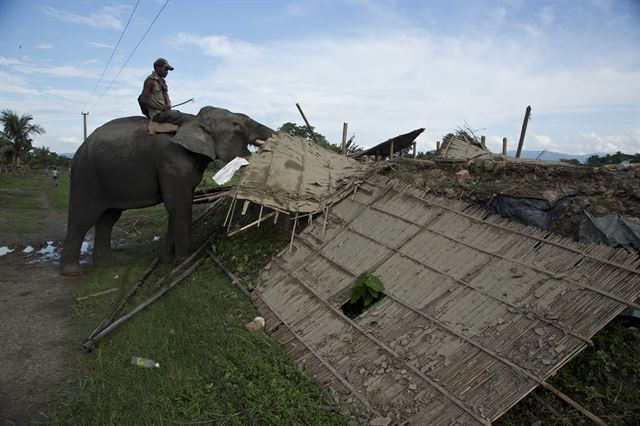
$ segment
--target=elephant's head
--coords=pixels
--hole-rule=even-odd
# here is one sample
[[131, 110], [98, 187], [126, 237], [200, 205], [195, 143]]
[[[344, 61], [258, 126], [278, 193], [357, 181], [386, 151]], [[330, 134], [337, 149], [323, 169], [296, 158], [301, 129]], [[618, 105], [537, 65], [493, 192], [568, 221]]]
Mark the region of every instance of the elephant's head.
[[267, 140], [275, 131], [253, 120], [245, 114], [233, 113], [227, 110], [208, 106], [201, 109], [197, 115], [180, 126], [172, 141], [181, 145], [190, 151], [202, 154], [212, 159], [220, 159], [227, 162], [236, 157], [244, 157], [249, 155], [248, 144], [256, 144], [256, 140]]

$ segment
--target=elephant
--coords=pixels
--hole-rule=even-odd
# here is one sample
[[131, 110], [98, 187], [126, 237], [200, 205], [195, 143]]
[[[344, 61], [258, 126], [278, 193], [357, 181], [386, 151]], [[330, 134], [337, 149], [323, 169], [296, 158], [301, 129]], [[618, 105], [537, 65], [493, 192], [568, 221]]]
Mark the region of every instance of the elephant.
[[151, 136], [147, 131], [148, 119], [144, 117], [128, 117], [115, 119], [96, 129], [78, 149], [72, 161], [67, 229], [60, 260], [60, 274], [65, 275], [78, 275], [83, 272], [79, 262], [81, 244], [90, 228], [95, 226], [94, 243], [92, 256], [95, 266], [111, 265], [111, 236], [113, 227], [124, 210], [148, 207], [163, 202], [168, 214], [168, 222], [164, 257], [175, 258], [177, 262], [187, 257], [191, 241], [192, 199], [194, 190], [201, 180], [205, 169], [212, 160], [217, 159], [227, 162], [236, 157], [250, 156], [249, 144], [257, 145], [275, 133], [272, 129], [255, 121], [246, 115], [212, 107], [204, 107], [195, 115], [183, 115], [188, 117], [173, 135], [164, 133]]

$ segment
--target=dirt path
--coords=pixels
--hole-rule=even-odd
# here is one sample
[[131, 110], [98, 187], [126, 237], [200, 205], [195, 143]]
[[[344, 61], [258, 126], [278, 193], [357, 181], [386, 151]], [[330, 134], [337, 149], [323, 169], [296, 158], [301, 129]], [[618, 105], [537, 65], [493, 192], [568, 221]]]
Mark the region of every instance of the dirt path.
[[8, 244], [15, 251], [0, 258], [0, 371], [0, 425], [24, 424], [46, 421], [49, 404], [57, 403], [54, 399], [55, 389], [65, 380], [76, 375], [74, 357], [78, 350], [78, 344], [72, 340], [71, 328], [72, 322], [70, 293], [80, 282], [81, 278], [62, 278], [57, 271], [57, 261], [32, 262], [39, 257], [21, 252], [27, 244], [37, 248], [47, 246], [46, 241], [53, 241], [57, 249], [64, 236], [65, 218], [49, 206], [46, 195], [43, 191], [39, 197], [40, 206], [47, 213], [42, 232], [26, 235], [6, 234], [0, 236], [0, 245]]

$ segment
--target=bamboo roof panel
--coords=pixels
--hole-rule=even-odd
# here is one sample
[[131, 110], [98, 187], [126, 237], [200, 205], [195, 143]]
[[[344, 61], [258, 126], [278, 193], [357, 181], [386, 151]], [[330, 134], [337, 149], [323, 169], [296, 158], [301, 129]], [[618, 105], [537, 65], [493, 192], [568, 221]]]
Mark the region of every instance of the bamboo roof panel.
[[[398, 423], [447, 424], [464, 419], [464, 424], [486, 424], [496, 419], [579, 352], [596, 332], [640, 294], [640, 274], [637, 256], [607, 247], [576, 243], [543, 231], [491, 216], [474, 206], [424, 195], [420, 191], [386, 178], [372, 177], [310, 224], [261, 274], [257, 289], [279, 318], [289, 325], [306, 348], [332, 369], [337, 385], [349, 389], [349, 396], [336, 393], [338, 401], [356, 400], [373, 417], [384, 414]], [[347, 318], [339, 309], [348, 299], [356, 277], [363, 272], [375, 273], [385, 285], [384, 298], [355, 318]]]

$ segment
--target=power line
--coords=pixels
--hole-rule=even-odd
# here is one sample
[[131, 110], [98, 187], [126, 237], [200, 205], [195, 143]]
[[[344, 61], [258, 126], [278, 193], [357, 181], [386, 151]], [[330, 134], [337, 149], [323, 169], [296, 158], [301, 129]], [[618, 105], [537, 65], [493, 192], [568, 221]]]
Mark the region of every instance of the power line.
[[105, 73], [108, 68], [113, 57], [124, 35], [139, 4], [140, 0], [138, 0], [136, 3], [127, 23], [124, 28], [116, 45], [100, 77], [89, 98], [88, 99], [84, 109], [88, 106], [104, 76]]
[[154, 19], [151, 23], [146, 31], [143, 35], [140, 40], [122, 66], [114, 78], [109, 84], [107, 88], [100, 97], [94, 104], [91, 109], [95, 108], [96, 106], [108, 91], [111, 87], [131, 58], [146, 36], [162, 12], [170, 0], [166, 0], [164, 4]]

